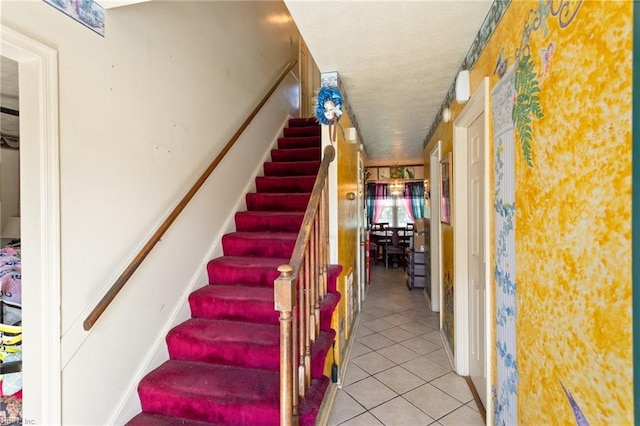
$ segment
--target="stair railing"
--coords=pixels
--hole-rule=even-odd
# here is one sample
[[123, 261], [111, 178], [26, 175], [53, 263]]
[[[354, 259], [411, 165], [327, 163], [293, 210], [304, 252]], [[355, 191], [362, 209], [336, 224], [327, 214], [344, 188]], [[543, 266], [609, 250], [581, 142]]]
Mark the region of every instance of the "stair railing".
[[235, 143], [291, 70], [296, 64], [298, 60], [293, 60], [284, 67], [275, 82], [239, 128], [212, 162], [146, 243], [87, 317], [83, 323], [84, 330], [89, 331], [117, 295], [162, 237], [213, 172]]
[[327, 292], [328, 248], [329, 244], [328, 229], [328, 167], [335, 157], [335, 149], [331, 146], [326, 146], [320, 167], [289, 264], [281, 265], [278, 269], [280, 275], [274, 282], [275, 308], [280, 314], [280, 426], [299, 424], [299, 400], [305, 396], [305, 392], [311, 383], [311, 346], [320, 332], [320, 305]]

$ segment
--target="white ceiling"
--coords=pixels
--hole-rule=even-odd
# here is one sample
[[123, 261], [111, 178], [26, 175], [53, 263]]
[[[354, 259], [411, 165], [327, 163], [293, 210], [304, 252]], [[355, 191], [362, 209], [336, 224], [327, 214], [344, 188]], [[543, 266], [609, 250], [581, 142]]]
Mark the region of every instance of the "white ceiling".
[[[491, 5], [493, 0], [360, 0], [286, 0], [284, 1], [321, 72], [337, 71], [358, 124], [365, 147], [368, 165], [423, 164], [423, 147], [426, 135]], [[6, 103], [8, 97], [17, 96], [17, 80], [10, 80], [15, 72], [13, 64], [3, 60], [1, 64], [2, 72], [2, 94]], [[101, 2], [108, 8], [142, 2], [147, 0], [110, 0]], [[8, 124], [4, 121], [5, 132]]]
[[321, 72], [337, 71], [359, 126], [369, 165], [423, 164], [423, 145], [428, 131], [459, 70], [462, 63], [492, 4], [491, 0], [352, 1], [284, 0]]

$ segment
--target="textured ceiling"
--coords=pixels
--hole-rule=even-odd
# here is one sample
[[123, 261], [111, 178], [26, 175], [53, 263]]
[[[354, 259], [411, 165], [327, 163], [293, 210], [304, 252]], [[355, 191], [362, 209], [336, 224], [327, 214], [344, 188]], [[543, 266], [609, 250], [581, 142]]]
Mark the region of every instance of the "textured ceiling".
[[337, 71], [359, 126], [367, 157], [367, 165], [423, 164], [423, 144], [427, 133], [491, 5], [492, 0], [350, 1], [284, 0], [321, 72]]
[[[356, 116], [367, 156], [367, 165], [422, 164], [425, 137], [491, 5], [493, 0], [390, 0], [386, 1], [322, 0], [284, 0], [321, 72], [338, 71], [352, 110]], [[5, 97], [18, 96], [12, 92], [15, 82], [8, 84], [7, 73], [14, 65], [3, 60], [2, 64], [3, 78], [2, 93]], [[102, 2], [107, 7], [122, 6], [146, 0], [107, 0]], [[4, 128], [11, 127], [5, 120]]]

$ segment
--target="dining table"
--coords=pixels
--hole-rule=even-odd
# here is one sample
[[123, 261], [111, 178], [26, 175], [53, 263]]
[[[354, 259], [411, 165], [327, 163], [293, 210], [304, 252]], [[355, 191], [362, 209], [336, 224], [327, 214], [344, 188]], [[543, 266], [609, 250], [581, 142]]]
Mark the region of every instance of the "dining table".
[[[408, 245], [408, 236], [406, 235], [407, 227], [405, 226], [400, 226], [396, 227], [392, 226], [388, 226], [381, 229], [383, 230], [375, 229], [371, 231], [371, 240], [377, 244], [383, 244], [390, 236], [390, 242], [392, 246]], [[387, 234], [391, 230], [391, 235]]]

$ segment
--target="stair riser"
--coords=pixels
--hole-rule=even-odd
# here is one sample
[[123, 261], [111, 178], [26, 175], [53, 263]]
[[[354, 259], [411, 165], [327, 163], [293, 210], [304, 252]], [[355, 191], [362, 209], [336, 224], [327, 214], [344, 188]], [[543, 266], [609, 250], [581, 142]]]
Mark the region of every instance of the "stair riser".
[[278, 138], [278, 148], [283, 149], [289, 149], [306, 148], [317, 147], [321, 145], [321, 140], [320, 136], [311, 136], [309, 137], [295, 137], [291, 138], [287, 137]]
[[[192, 293], [189, 297], [189, 304], [192, 318], [203, 318], [221, 320], [241, 321], [278, 325], [280, 313], [274, 309], [273, 291], [268, 291], [268, 297], [261, 297], [265, 292], [257, 293], [262, 289], [252, 288], [245, 292], [246, 298], [239, 297], [240, 290], [231, 294], [220, 294], [218, 290], [219, 286], [208, 286]], [[333, 292], [328, 294], [320, 303], [320, 331], [331, 331], [331, 320], [341, 298], [340, 293]]]
[[251, 302], [244, 303], [236, 301], [229, 302], [223, 299], [210, 299], [194, 297], [189, 299], [191, 313], [193, 318], [201, 318], [238, 321], [261, 323], [274, 325], [279, 323], [279, 313], [275, 310], [273, 300], [270, 304]]
[[[233, 320], [277, 325], [279, 322], [279, 312], [274, 309], [274, 302], [260, 303], [253, 301], [244, 302], [236, 300], [229, 301], [222, 298], [216, 298], [204, 296], [191, 295], [189, 298], [192, 318], [201, 318], [221, 320]], [[332, 331], [331, 324], [333, 314], [340, 300], [340, 293], [331, 293], [321, 302], [320, 313], [320, 331]]]
[[321, 157], [321, 151], [320, 146], [316, 148], [288, 149], [277, 149], [271, 151], [271, 158], [273, 162], [284, 162], [307, 161], [318, 161]]
[[320, 126], [307, 126], [303, 127], [289, 127], [283, 129], [283, 133], [284, 137], [295, 137], [316, 136], [320, 136], [321, 132]]
[[305, 127], [313, 125], [319, 125], [318, 119], [314, 117], [311, 117], [307, 118], [293, 118], [289, 119], [288, 123], [288, 127]]
[[247, 209], [251, 211], [278, 211], [301, 212], [305, 211], [311, 194], [284, 194], [280, 195], [272, 194], [259, 194], [251, 193], [246, 196]]
[[[218, 335], [226, 322], [211, 320], [191, 320], [173, 328], [166, 338], [170, 359], [175, 360], [200, 362], [247, 368], [255, 368], [273, 371], [279, 371], [280, 350], [279, 345], [279, 327], [275, 324], [266, 335], [261, 325], [253, 342], [249, 334], [243, 341], [243, 335], [239, 335], [232, 338], [224, 334]], [[311, 345], [311, 377], [315, 379], [322, 377], [324, 368], [324, 361], [335, 337], [335, 332], [331, 330], [321, 333]]]
[[197, 340], [182, 340], [175, 338], [167, 338], [167, 342], [170, 359], [174, 359], [203, 362], [251, 368], [257, 368], [275, 371], [279, 371], [279, 347], [277, 340], [274, 345], [269, 347], [262, 346], [258, 347], [253, 347], [245, 345], [226, 342], [222, 345], [207, 345]]
[[304, 215], [303, 212], [293, 212], [293, 214], [264, 216], [250, 212], [242, 212], [235, 215], [236, 230], [243, 232], [298, 232], [302, 225]]
[[256, 188], [258, 193], [311, 193], [316, 179], [314, 176], [303, 176], [294, 178], [288, 177], [257, 177], [255, 181], [256, 183]]
[[295, 244], [295, 240], [291, 241], [282, 241], [278, 240], [268, 241], [264, 241], [252, 239], [236, 238], [223, 238], [223, 250], [225, 255], [232, 256], [271, 257], [290, 257], [293, 252]]
[[[222, 265], [208, 265], [207, 267], [210, 284], [235, 285], [239, 284], [260, 287], [273, 287], [275, 279], [280, 275], [276, 268], [269, 269], [262, 267], [244, 268]], [[288, 263], [283, 258], [283, 264]]]
[[270, 162], [265, 163], [263, 167], [264, 176], [317, 176], [321, 162], [319, 161], [306, 161], [302, 162], [292, 162], [288, 163]]

